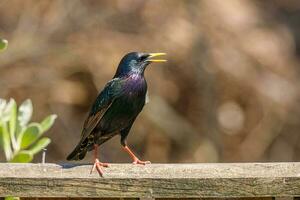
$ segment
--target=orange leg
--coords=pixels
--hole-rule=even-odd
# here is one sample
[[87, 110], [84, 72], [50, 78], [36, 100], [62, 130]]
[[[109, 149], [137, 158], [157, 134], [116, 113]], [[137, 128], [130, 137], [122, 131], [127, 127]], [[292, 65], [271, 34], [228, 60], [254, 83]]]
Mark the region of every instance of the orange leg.
[[107, 163], [103, 163], [99, 161], [97, 157], [98, 155], [98, 145], [95, 144], [94, 147], [94, 164], [90, 172], [90, 174], [96, 169], [100, 176], [102, 177], [103, 175], [103, 171], [102, 167], [108, 167], [108, 164]]
[[151, 162], [149, 161], [142, 161], [137, 158], [137, 157], [130, 149], [126, 144], [124, 147], [123, 145], [123, 149], [130, 155], [133, 160], [133, 164], [140, 164], [144, 165], [147, 164], [151, 164]]

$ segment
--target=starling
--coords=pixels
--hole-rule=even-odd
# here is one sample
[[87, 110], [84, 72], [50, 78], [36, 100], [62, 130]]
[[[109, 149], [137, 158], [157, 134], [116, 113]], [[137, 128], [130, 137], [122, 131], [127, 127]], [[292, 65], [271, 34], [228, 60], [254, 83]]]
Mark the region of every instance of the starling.
[[130, 149], [127, 145], [126, 139], [133, 124], [136, 118], [143, 108], [145, 104], [147, 89], [147, 84], [144, 75], [144, 71], [149, 64], [153, 62], [164, 62], [167, 60], [159, 59], [154, 59], [154, 57], [165, 55], [165, 53], [145, 53], [131, 52], [124, 56], [120, 62], [116, 72], [112, 80], [107, 83], [96, 99], [87, 118], [84, 123], [80, 141], [67, 158], [67, 160], [82, 160], [88, 151], [94, 150], [94, 164], [91, 173], [95, 168], [101, 177], [103, 173], [102, 167], [107, 167], [109, 164], [100, 162], [97, 157], [97, 150], [99, 146], [114, 136], [119, 134], [121, 137], [121, 144], [123, 148], [130, 156], [133, 160], [133, 164], [140, 164], [144, 165], [151, 162], [147, 161], [140, 161], [137, 157]]

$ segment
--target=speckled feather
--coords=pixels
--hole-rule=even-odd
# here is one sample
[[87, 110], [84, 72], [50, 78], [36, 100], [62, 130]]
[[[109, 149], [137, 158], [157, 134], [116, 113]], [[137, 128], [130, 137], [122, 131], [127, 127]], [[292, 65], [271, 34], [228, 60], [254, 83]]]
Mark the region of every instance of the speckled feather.
[[129, 54], [123, 58], [120, 63], [117, 71], [113, 79], [107, 83], [96, 99], [84, 124], [80, 142], [67, 158], [67, 160], [82, 160], [87, 152], [93, 149], [94, 144], [102, 145], [102, 144], [117, 134], [121, 134], [121, 142], [124, 142], [128, 134], [133, 123], [145, 104], [147, 89], [147, 84], [144, 75], [145, 66], [136, 67], [130, 54]]

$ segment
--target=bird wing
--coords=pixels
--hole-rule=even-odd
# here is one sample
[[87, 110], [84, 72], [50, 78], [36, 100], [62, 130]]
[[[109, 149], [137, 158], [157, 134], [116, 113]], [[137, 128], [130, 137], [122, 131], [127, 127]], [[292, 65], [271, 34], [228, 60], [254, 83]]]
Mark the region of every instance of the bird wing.
[[83, 130], [81, 136], [81, 141], [82, 141], [87, 138], [100, 121], [102, 117], [112, 104], [113, 102], [120, 93], [120, 80], [119, 78], [115, 78], [110, 81], [109, 81], [101, 92], [96, 99], [87, 118], [84, 123]]

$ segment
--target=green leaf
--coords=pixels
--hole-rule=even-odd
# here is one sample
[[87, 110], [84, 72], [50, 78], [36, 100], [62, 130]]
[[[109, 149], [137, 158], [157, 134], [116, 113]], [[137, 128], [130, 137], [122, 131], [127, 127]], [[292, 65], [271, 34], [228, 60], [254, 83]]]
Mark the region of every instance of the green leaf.
[[20, 197], [16, 197], [8, 196], [10, 197], [6, 197], [3, 199], [8, 200], [20, 200]]
[[17, 149], [17, 145], [15, 136], [17, 121], [17, 105], [14, 99], [10, 99], [9, 104], [10, 108], [10, 112], [9, 127], [9, 132], [12, 145], [14, 149]]
[[54, 114], [52, 115], [47, 116], [41, 123], [42, 131], [43, 132], [44, 132], [50, 129], [54, 122], [57, 117], [58, 116]]
[[6, 49], [8, 45], [8, 41], [4, 39], [0, 39], [0, 51], [2, 51]]
[[3, 135], [3, 129], [1, 121], [0, 122], [0, 146], [3, 147], [4, 146]]
[[19, 153], [15, 155], [9, 162], [14, 163], [27, 163], [32, 161], [33, 157], [32, 153], [29, 151], [19, 151], [21, 152], [17, 152]]
[[6, 159], [8, 160], [11, 158], [12, 154], [11, 143], [14, 149], [18, 146], [17, 145], [14, 134], [16, 122], [16, 108], [17, 110], [16, 102], [12, 99], [10, 99], [10, 100], [6, 105], [3, 111], [1, 121], [2, 131], [1, 136], [2, 138], [3, 148], [5, 155]]
[[1, 143], [5, 154], [6, 160], [7, 160], [11, 159], [12, 153], [11, 145], [10, 144], [10, 137], [9, 135], [7, 122], [1, 122], [0, 125], [1, 125], [0, 130]]
[[2, 119], [2, 115], [6, 106], [6, 100], [5, 99], [1, 99], [0, 97], [0, 121]]
[[23, 149], [25, 149], [35, 142], [40, 137], [42, 133], [40, 124], [36, 123], [32, 123], [23, 131], [25, 132], [21, 133], [18, 139], [18, 143], [20, 144], [20, 148]]
[[32, 103], [30, 99], [28, 99], [24, 101], [20, 106], [18, 110], [19, 111], [18, 114], [18, 120], [21, 126], [23, 127], [27, 125], [31, 118], [33, 109]]
[[16, 135], [18, 142], [18, 144], [20, 144], [19, 139], [20, 135], [26, 126], [29, 122], [31, 118], [33, 109], [32, 103], [30, 99], [27, 99], [21, 104], [18, 110], [18, 121], [16, 129]]
[[36, 154], [46, 147], [48, 146], [48, 144], [52, 141], [48, 138], [46, 137], [44, 137], [42, 138], [35, 143], [28, 151], [30, 151], [33, 155]]
[[11, 116], [11, 112], [13, 108], [12, 108], [14, 105], [15, 101], [12, 99], [10, 99], [10, 100], [6, 105], [3, 111], [2, 116], [2, 121], [10, 121]]

